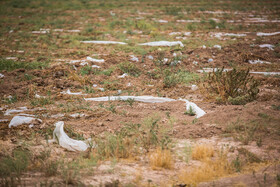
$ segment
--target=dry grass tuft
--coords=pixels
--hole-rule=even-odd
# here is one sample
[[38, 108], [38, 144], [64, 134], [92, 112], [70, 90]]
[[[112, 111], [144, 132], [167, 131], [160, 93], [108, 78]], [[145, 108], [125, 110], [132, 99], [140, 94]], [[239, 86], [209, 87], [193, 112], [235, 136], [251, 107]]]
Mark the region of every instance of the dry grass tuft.
[[195, 146], [192, 152], [192, 159], [197, 160], [203, 160], [207, 158], [215, 156], [214, 155], [214, 148], [212, 146], [203, 144], [204, 145], [199, 145]]
[[232, 173], [233, 173], [233, 169], [231, 165], [227, 160], [225, 155], [224, 155], [215, 160], [211, 160], [210, 158], [204, 160], [202, 164], [202, 165], [197, 168], [195, 168], [190, 171], [183, 171], [179, 176], [180, 181], [181, 181], [185, 184], [192, 186], [196, 186], [198, 183], [203, 182], [211, 181], [216, 179], [220, 177], [226, 176]]
[[170, 150], [163, 149], [163, 151], [161, 148], [157, 148], [154, 152], [151, 153], [149, 157], [150, 161], [150, 164], [153, 169], [163, 168], [168, 169], [172, 169], [173, 167], [174, 162], [173, 161], [172, 155], [170, 151]]

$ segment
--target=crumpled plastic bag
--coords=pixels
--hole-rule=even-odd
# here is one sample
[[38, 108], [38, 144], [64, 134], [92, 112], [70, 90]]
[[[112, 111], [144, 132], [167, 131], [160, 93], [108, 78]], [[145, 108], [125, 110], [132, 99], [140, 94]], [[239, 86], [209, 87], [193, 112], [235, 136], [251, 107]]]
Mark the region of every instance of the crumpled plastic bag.
[[66, 149], [70, 151], [86, 151], [89, 146], [85, 142], [78, 140], [71, 139], [64, 131], [64, 122], [62, 121], [58, 121], [60, 122], [55, 123], [55, 127], [56, 126], [53, 132], [53, 140], [49, 141], [49, 143], [53, 142], [57, 142], [58, 140], [59, 145]]
[[29, 124], [31, 126], [29, 126], [30, 128], [33, 127], [33, 123], [37, 122], [36, 121], [41, 123], [42, 121], [42, 120], [29, 116], [24, 116], [24, 114], [20, 115], [18, 115], [13, 117], [9, 124], [9, 128], [14, 127], [25, 124]]

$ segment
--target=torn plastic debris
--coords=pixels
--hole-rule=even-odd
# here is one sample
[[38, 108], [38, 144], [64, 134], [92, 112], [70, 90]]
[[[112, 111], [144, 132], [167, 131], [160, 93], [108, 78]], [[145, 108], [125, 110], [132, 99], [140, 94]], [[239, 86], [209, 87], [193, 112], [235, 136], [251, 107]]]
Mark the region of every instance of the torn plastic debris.
[[29, 110], [26, 108], [28, 107], [19, 107], [16, 109], [11, 109], [5, 110], [7, 111], [3, 114], [6, 116], [7, 115], [11, 115], [13, 113], [17, 113]]
[[118, 78], [124, 78], [129, 75], [126, 73], [122, 74], [124, 75], [118, 76]]
[[275, 50], [273, 48], [276, 46], [269, 44], [262, 44], [258, 46], [261, 48], [268, 48], [270, 50]]
[[69, 88], [66, 92], [64, 91], [59, 93], [71, 95], [86, 95], [88, 94], [84, 94], [81, 92], [72, 93]]
[[257, 74], [270, 75], [280, 75], [280, 72], [248, 72], [252, 74]]
[[106, 61], [103, 59], [96, 59], [89, 57], [87, 57], [87, 60], [92, 62], [103, 63]]
[[0, 78], [1, 80], [4, 76], [4, 75], [0, 73]]
[[93, 65], [90, 67], [95, 68], [99, 68], [101, 67], [97, 65]]
[[88, 65], [88, 62], [83, 62], [79, 64], [82, 66]]
[[196, 115], [196, 118], [199, 118], [206, 114], [207, 113], [200, 108], [194, 103], [184, 99], [178, 99], [184, 101], [185, 101], [186, 105], [186, 109], [187, 111], [191, 109], [190, 108], [191, 106]]
[[[197, 70], [197, 72], [201, 73], [205, 73], [214, 72], [212, 71], [216, 72], [218, 70], [220, 69], [218, 68], [204, 68], [201, 70]], [[233, 69], [223, 69], [223, 72], [231, 71]]]
[[156, 20], [157, 22], [162, 23], [168, 23], [168, 21], [166, 20]]
[[66, 149], [70, 151], [85, 151], [89, 147], [85, 142], [77, 140], [72, 139], [65, 133], [63, 127], [64, 129], [64, 122], [62, 121], [58, 121], [60, 122], [55, 123], [55, 127], [56, 126], [53, 132], [53, 140], [50, 140], [49, 143], [56, 142], [58, 141], [59, 145]]
[[153, 60], [155, 58], [151, 55], [146, 56], [149, 58], [147, 59]]
[[81, 43], [90, 44], [116, 44], [125, 45], [128, 43], [113, 41], [81, 41]]
[[16, 115], [18, 116], [14, 116], [10, 122], [9, 124], [9, 128], [14, 127], [25, 124], [29, 124], [30, 129], [32, 127], [33, 127], [34, 124], [33, 123], [37, 121], [41, 123], [42, 121], [42, 120], [28, 116], [20, 115]]
[[257, 36], [271, 36], [280, 34], [280, 32], [269, 33], [265, 33], [259, 32], [258, 31]]
[[75, 113], [70, 115], [69, 116], [73, 118], [78, 118], [85, 117], [87, 115], [79, 113]]
[[139, 60], [136, 56], [132, 55], [129, 56], [131, 57], [130, 60], [133, 61], [138, 62]]
[[[123, 100], [134, 99], [135, 101], [149, 103], [162, 103], [166, 102], [177, 101], [174, 99], [161, 97], [145, 96], [109, 96], [107, 97], [88, 98], [83, 98], [87, 101], [110, 101]], [[187, 101], [189, 100], [182, 99], [178, 99], [186, 102], [186, 107], [187, 111], [190, 107], [191, 106], [196, 114], [196, 118], [202, 117], [206, 113], [194, 103]]]
[[139, 44], [139, 45], [150, 46], [172, 46], [181, 45], [179, 46], [184, 47], [183, 43], [180, 41], [175, 41], [171, 42], [167, 41], [154, 41], [156, 42], [151, 42]]
[[213, 62], [213, 59], [211, 57], [209, 60], [208, 58], [208, 63]]
[[191, 85], [191, 89], [192, 91], [196, 91], [198, 88], [198, 86], [196, 85]]
[[271, 64], [271, 62], [259, 60], [260, 59], [256, 60], [249, 60], [249, 63], [252, 64]]
[[219, 49], [223, 48], [219, 45], [215, 45], [212, 47]]

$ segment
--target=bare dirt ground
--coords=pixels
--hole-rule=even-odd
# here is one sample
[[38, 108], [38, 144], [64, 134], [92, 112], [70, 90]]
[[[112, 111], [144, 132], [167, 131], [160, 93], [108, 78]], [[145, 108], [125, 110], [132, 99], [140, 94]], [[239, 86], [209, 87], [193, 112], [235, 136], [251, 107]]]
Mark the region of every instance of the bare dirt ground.
[[[11, 1], [0, 1], [0, 100], [0, 186], [204, 186], [280, 186], [280, 180], [280, 51], [280, 1], [176, 1], [114, 1], [104, 2], [95, 0], [51, 1]], [[217, 68], [249, 70], [248, 76], [258, 82], [258, 95], [245, 103], [231, 103], [229, 99], [221, 102], [222, 92], [214, 93], [208, 85], [213, 71], [201, 73], [206, 68]], [[70, 138], [84, 141], [90, 138], [93, 145], [83, 152], [67, 150], [57, 143], [48, 142], [53, 138], [54, 124], [59, 121], [65, 122], [64, 130]], [[162, 103], [146, 103], [133, 100], [121, 101], [85, 101], [88, 97], [129, 96], [149, 96], [169, 98], [176, 100]], [[11, 121], [16, 115], [26, 115], [40, 120], [25, 123], [16, 127], [8, 128]], [[186, 103], [180, 99], [188, 99], [207, 113], [199, 118], [186, 109]], [[181, 41], [183, 45], [150, 47], [137, 44], [155, 41]], [[109, 45], [82, 43], [81, 41], [115, 41], [128, 43], [124, 45], [116, 44]], [[256, 75], [252, 72], [263, 72]]]

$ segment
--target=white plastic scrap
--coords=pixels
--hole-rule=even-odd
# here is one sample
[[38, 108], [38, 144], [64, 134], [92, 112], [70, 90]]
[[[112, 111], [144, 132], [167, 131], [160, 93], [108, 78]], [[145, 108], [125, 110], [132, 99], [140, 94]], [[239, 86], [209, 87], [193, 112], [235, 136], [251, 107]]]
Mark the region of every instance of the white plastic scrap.
[[0, 78], [1, 80], [4, 76], [4, 75], [0, 73]]
[[[197, 72], [201, 73], [205, 73], [214, 72], [212, 71], [216, 72], [219, 68], [204, 68], [201, 70], [197, 70]], [[233, 69], [223, 69], [223, 72], [231, 71]]]
[[196, 91], [198, 88], [198, 86], [196, 85], [191, 85], [191, 89], [192, 91]]
[[259, 32], [258, 31], [257, 36], [271, 36], [280, 34], [280, 32], [269, 33], [265, 33]]
[[19, 107], [16, 109], [11, 109], [5, 110], [7, 111], [3, 114], [6, 116], [6, 115], [10, 115], [14, 113], [17, 113], [29, 110], [26, 108], [28, 107]]
[[280, 72], [248, 72], [252, 74], [257, 74], [270, 75], [280, 75]]
[[96, 65], [92, 65], [92, 68], [100, 68], [100, 66]]
[[88, 62], [81, 62], [80, 65], [83, 66], [88, 65]]
[[122, 75], [117, 77], [120, 78], [124, 78], [128, 76], [128, 75], [129, 74], [125, 73]]
[[208, 58], [208, 63], [213, 62], [213, 59], [211, 57], [209, 60]]
[[191, 62], [195, 65], [198, 65], [198, 62], [196, 61]]
[[258, 46], [261, 48], [268, 48], [270, 50], [275, 50], [273, 48], [276, 46], [269, 44], [262, 44]]
[[17, 60], [19, 58], [15, 57], [6, 57], [7, 60]]
[[38, 119], [28, 116], [16, 115], [18, 116], [14, 116], [12, 119], [9, 124], [9, 128], [13, 127], [14, 125], [14, 127], [25, 124], [30, 124], [31, 126], [29, 127], [32, 127], [33, 122], [37, 121], [36, 120], [40, 122], [42, 122], [42, 120]]
[[73, 114], [71, 114], [70, 117], [75, 118], [79, 118], [87, 116], [85, 114], [75, 113]]
[[219, 45], [215, 45], [212, 47], [219, 49], [223, 48]]
[[49, 31], [43, 30], [39, 31], [33, 31], [30, 33], [35, 34], [44, 34], [49, 33]]
[[168, 21], [166, 20], [157, 20], [157, 22], [162, 23], [168, 23]]
[[151, 55], [148, 55], [148, 59], [153, 60], [155, 58]]
[[89, 57], [87, 57], [87, 60], [92, 62], [103, 63], [105, 62], [104, 59], [96, 59]]
[[130, 60], [133, 61], [138, 62], [139, 60], [136, 56], [132, 55], [129, 56], [131, 57]]
[[259, 60], [249, 60], [249, 63], [252, 64], [271, 64], [271, 62], [264, 61], [257, 59]]
[[69, 88], [66, 92], [64, 91], [59, 93], [71, 95], [85, 95], [87, 94], [82, 94], [82, 92], [78, 92], [74, 93], [71, 92]]
[[150, 46], [172, 46], [181, 45], [179, 46], [184, 47], [183, 43], [180, 41], [175, 41], [171, 42], [167, 41], [158, 41], [154, 42], [151, 42], [139, 44], [139, 45]]
[[191, 107], [192, 109], [195, 113], [196, 114], [196, 118], [199, 118], [206, 114], [207, 113], [200, 108], [194, 103], [184, 99], [180, 99], [180, 100], [185, 101], [186, 105], [186, 109], [187, 111], [190, 110]]
[[65, 133], [63, 127], [64, 129], [64, 122], [62, 121], [58, 121], [60, 122], [55, 123], [55, 127], [56, 126], [53, 132], [53, 140], [49, 141], [50, 142], [57, 142], [58, 140], [59, 145], [66, 149], [70, 151], [85, 151], [89, 147], [85, 142], [77, 140], [72, 139]]
[[[135, 101], [149, 103], [162, 103], [166, 102], [177, 101], [174, 99], [161, 97], [145, 96], [108, 96], [110, 97], [105, 97], [89, 98], [85, 98], [86, 101], [110, 101], [123, 100], [134, 99]], [[202, 117], [206, 113], [194, 103], [190, 102], [189, 101], [184, 99], [179, 99], [186, 102], [186, 108], [188, 111], [190, 107], [190, 105], [196, 114], [196, 118]]]
[[81, 41], [81, 43], [92, 44], [116, 44], [125, 45], [128, 43], [113, 41]]

